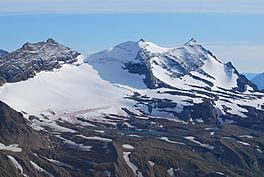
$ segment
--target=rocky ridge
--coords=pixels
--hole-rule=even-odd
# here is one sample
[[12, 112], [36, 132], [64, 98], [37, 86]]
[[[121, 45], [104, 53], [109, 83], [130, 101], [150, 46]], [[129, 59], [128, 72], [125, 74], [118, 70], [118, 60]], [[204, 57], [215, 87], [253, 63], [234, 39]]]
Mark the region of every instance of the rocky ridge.
[[72, 63], [76, 61], [76, 57], [81, 54], [56, 42], [54, 39], [49, 39], [45, 42], [31, 43], [26, 43], [19, 49], [15, 51], [5, 55], [1, 57], [0, 62], [0, 79], [2, 85], [7, 82], [17, 82], [26, 80], [33, 77], [38, 73], [42, 71], [47, 71], [51, 70], [55, 68], [60, 68], [62, 64], [67, 63]]

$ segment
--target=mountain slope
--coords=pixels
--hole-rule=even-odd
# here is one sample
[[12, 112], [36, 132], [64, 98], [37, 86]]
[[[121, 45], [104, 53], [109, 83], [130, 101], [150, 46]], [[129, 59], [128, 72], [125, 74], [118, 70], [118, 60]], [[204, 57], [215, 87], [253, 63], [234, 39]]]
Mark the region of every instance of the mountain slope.
[[258, 89], [259, 89], [263, 90], [264, 88], [264, 73], [262, 73], [254, 77], [251, 81], [255, 84], [257, 85]]
[[256, 76], [259, 74], [257, 73], [241, 73], [244, 75], [250, 80], [251, 80]]
[[[0, 101], [0, 154], [1, 158], [0, 163], [1, 163], [0, 168], [0, 176], [22, 176], [24, 173], [32, 175], [39, 175], [35, 173], [33, 168], [29, 168], [29, 161], [26, 161], [28, 157], [33, 155], [33, 151], [38, 150], [42, 148], [47, 148], [49, 144], [47, 139], [45, 135], [32, 129], [28, 123], [27, 119], [24, 119], [22, 114], [17, 112], [4, 103]], [[19, 159], [19, 162], [23, 162], [23, 167], [19, 164], [21, 166], [20, 169], [24, 168], [24, 172], [20, 170], [21, 175], [13, 164], [18, 164], [17, 159]], [[12, 159], [12, 163], [9, 161]]]
[[8, 54], [8, 52], [0, 49], [0, 57], [4, 56]]
[[0, 101], [0, 136], [1, 142], [3, 142], [7, 144], [18, 144], [23, 147], [39, 148], [39, 147], [43, 146], [43, 142], [45, 144], [38, 132], [34, 131], [28, 124], [28, 120], [24, 119], [22, 114], [17, 112], [8, 106], [4, 103]]

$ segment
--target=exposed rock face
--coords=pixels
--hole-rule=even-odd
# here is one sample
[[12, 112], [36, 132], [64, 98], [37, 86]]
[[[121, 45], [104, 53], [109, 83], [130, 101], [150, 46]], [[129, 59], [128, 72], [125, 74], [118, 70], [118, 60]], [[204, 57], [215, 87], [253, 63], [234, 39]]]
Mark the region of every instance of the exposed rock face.
[[21, 81], [26, 80], [32, 77], [37, 73], [43, 71], [51, 70], [55, 68], [59, 68], [62, 64], [67, 63], [71, 63], [75, 61], [79, 53], [73, 50], [58, 43], [52, 39], [49, 39], [45, 42], [40, 42], [32, 44], [28, 43], [24, 44], [21, 48], [13, 52], [8, 54], [1, 57], [0, 64], [0, 80], [2, 85], [6, 82], [17, 82]]
[[22, 114], [14, 110], [4, 103], [0, 101], [0, 142], [4, 142], [6, 144], [18, 144], [23, 146], [24, 147], [38, 148], [44, 146], [46, 140], [43, 141], [43, 139], [40, 134], [40, 133], [36, 131], [31, 128], [28, 121], [24, 118]]
[[38, 131], [32, 129], [29, 122], [24, 118], [22, 114], [14, 110], [4, 103], [0, 101], [0, 158], [0, 176], [10, 177], [31, 176], [39, 176], [41, 177], [50, 176], [52, 175], [47, 175], [49, 172], [40, 171], [35, 169], [36, 168], [32, 165], [32, 161], [39, 166], [43, 168], [47, 169], [56, 176], [72, 176], [63, 169], [57, 166], [44, 159], [39, 158], [36, 152], [42, 153], [43, 155], [50, 154], [49, 151], [52, 146], [51, 140], [48, 140], [48, 136], [46, 133]]

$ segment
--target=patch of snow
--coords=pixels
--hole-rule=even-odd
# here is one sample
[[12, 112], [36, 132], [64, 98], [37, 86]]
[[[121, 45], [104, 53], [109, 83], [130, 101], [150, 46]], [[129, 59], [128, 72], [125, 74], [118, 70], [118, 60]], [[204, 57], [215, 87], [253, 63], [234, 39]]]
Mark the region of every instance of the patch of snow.
[[195, 124], [192, 118], [190, 118], [189, 122], [193, 124]]
[[0, 150], [5, 150], [15, 152], [22, 152], [22, 148], [20, 148], [18, 144], [12, 144], [7, 146], [1, 143], [0, 144]]
[[220, 129], [217, 127], [209, 127], [204, 129], [207, 131], [216, 131]]
[[196, 138], [192, 136], [185, 136], [187, 137], [183, 137], [186, 139], [201, 146], [209, 149], [212, 150], [216, 147], [213, 146], [208, 144], [204, 144], [194, 139]]
[[250, 146], [252, 145], [246, 142], [240, 141], [236, 141], [239, 143], [246, 146]]
[[129, 134], [128, 136], [132, 137], [141, 138], [143, 137], [135, 134]]
[[176, 177], [175, 172], [175, 171], [179, 171], [179, 169], [170, 168], [170, 169], [167, 170], [167, 171], [171, 177]]
[[13, 156], [7, 155], [7, 156], [13, 164], [15, 167], [15, 168], [19, 170], [20, 174], [24, 175], [25, 177], [26, 175], [23, 174], [23, 168], [22, 167], [18, 162]]
[[33, 129], [37, 130], [37, 131], [41, 130], [45, 130], [45, 127], [47, 127], [51, 129], [52, 131], [56, 132], [60, 132], [64, 133], [67, 132], [71, 133], [75, 133], [76, 131], [69, 128], [68, 128], [58, 125], [55, 121], [51, 120], [43, 119], [40, 121], [35, 119], [31, 121], [32, 123], [31, 125]]
[[238, 137], [243, 138], [253, 139], [254, 137], [250, 135], [241, 135]]
[[99, 137], [99, 136], [88, 137], [83, 135], [75, 135], [84, 139], [91, 140], [96, 140], [104, 142], [112, 142], [112, 139]]
[[142, 173], [138, 170], [137, 166], [131, 162], [129, 156], [131, 153], [132, 152], [123, 152], [123, 157], [126, 163], [129, 167], [134, 173], [137, 177], [143, 177]]
[[211, 137], [212, 136], [215, 135], [215, 132], [210, 132]]
[[234, 141], [236, 141], [236, 139], [231, 137], [226, 136], [221, 138]]
[[235, 138], [229, 137], [223, 137], [221, 138], [225, 139], [237, 142], [237, 143], [247, 146], [251, 146], [251, 144], [249, 144], [249, 143], [237, 140]]
[[148, 161], [151, 167], [154, 167], [155, 163], [151, 161]]
[[257, 150], [259, 153], [263, 153], [263, 151], [261, 149], [257, 148]]
[[94, 130], [94, 131], [102, 134], [106, 132], [103, 130]]
[[199, 123], [204, 123], [203, 119], [197, 119], [195, 120]]
[[129, 123], [128, 122], [124, 122], [122, 125], [127, 127], [130, 128], [135, 128], [135, 126], [133, 126]]
[[86, 146], [82, 144], [78, 144], [72, 141], [61, 137], [62, 136], [57, 135], [57, 137], [63, 140], [65, 144], [66, 144], [70, 147], [76, 148], [82, 151], [90, 151], [92, 147], [93, 146]]
[[225, 176], [224, 173], [220, 172], [214, 172], [219, 175]]
[[53, 175], [39, 166], [39, 165], [32, 161], [30, 161], [31, 164], [37, 171], [45, 173], [50, 177], [54, 177], [54, 175]]
[[128, 144], [123, 144], [122, 147], [126, 149], [133, 150], [134, 148], [134, 147]]
[[138, 171], [138, 175], [136, 176], [140, 177], [144, 177], [142, 172]]
[[175, 144], [185, 145], [185, 143], [173, 141], [169, 140], [168, 137], [161, 137], [158, 139], [160, 139], [167, 142]]
[[51, 159], [46, 159], [52, 163], [56, 164], [56, 165], [68, 168], [73, 169], [74, 169], [74, 167], [70, 165], [57, 160]]

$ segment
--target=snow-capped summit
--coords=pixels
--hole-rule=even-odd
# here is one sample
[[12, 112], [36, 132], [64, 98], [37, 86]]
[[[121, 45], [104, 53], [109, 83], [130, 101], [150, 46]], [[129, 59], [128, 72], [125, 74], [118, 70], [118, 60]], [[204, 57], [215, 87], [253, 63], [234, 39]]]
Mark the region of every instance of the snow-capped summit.
[[186, 43], [184, 44], [187, 45], [200, 45], [200, 44], [196, 39], [192, 38]]
[[58, 44], [54, 39], [50, 38], [47, 40], [47, 43], [54, 44]]
[[173, 48], [161, 47], [151, 42], [148, 42], [144, 40], [140, 40], [137, 42], [126, 42], [118, 45], [113, 48], [92, 55], [85, 61], [92, 65], [99, 73], [102, 78], [113, 83], [128, 85], [138, 88], [144, 88], [144, 85], [149, 88], [168, 87], [181, 87], [185, 85], [191, 85], [193, 84], [202, 87], [216, 87], [228, 89], [233, 89], [241, 86], [243, 91], [245, 84], [237, 83], [241, 75], [236, 71], [234, 67], [229, 64], [224, 64], [220, 62], [216, 58], [211, 52], [206, 49], [194, 39], [192, 39], [183, 45]]

